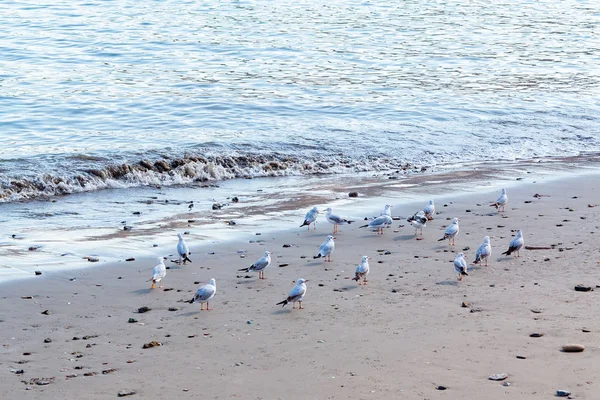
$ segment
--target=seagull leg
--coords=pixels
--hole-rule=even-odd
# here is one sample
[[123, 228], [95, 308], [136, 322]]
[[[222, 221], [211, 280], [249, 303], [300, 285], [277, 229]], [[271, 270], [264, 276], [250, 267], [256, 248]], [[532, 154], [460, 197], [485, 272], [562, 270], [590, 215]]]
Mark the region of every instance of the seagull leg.
[[209, 307], [209, 302], [207, 301], [206, 305], [207, 304], [206, 310], [208, 310], [206, 311], [211, 310]]
[[303, 309], [302, 302], [303, 301], [299, 301], [299, 309]]
[[155, 284], [153, 283], [152, 282], [151, 289], [154, 289], [155, 288]]
[[363, 278], [363, 284], [366, 285], [367, 285], [367, 281], [368, 282], [366, 278]]
[[292, 309], [296, 309], [296, 302], [293, 302], [292, 305]]

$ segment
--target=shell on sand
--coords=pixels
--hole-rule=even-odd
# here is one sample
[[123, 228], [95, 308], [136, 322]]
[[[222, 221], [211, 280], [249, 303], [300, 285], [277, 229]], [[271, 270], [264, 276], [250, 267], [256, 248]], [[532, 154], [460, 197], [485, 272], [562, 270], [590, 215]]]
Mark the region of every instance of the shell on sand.
[[581, 344], [567, 344], [562, 346], [562, 351], [567, 352], [581, 352], [585, 350], [585, 346]]

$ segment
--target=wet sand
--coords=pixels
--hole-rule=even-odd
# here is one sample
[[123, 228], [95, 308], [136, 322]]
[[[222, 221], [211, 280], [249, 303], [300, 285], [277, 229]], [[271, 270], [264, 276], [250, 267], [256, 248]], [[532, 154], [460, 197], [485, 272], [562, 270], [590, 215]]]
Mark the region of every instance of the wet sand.
[[[191, 240], [193, 263], [179, 268], [170, 262], [163, 289], [150, 290], [149, 279], [156, 255], [96, 268], [47, 273], [32, 279], [1, 285], [0, 339], [1, 392], [6, 399], [109, 399], [126, 389], [138, 392], [130, 398], [213, 399], [474, 399], [493, 398], [530, 399], [551, 398], [559, 388], [571, 391], [576, 399], [595, 399], [600, 391], [597, 373], [600, 326], [596, 304], [598, 291], [575, 292], [574, 285], [583, 284], [596, 288], [600, 256], [596, 239], [600, 231], [600, 174], [551, 181], [521, 182], [508, 190], [509, 202], [503, 216], [488, 206], [499, 196], [499, 190], [471, 193], [467, 196], [444, 193], [434, 196], [439, 214], [424, 229], [423, 240], [415, 240], [414, 231], [405, 220], [397, 221], [382, 237], [359, 227], [363, 221], [339, 228], [331, 264], [311, 258], [332, 228], [321, 215], [316, 231], [299, 228], [304, 212], [288, 230], [245, 237], [241, 241], [199, 246]], [[489, 267], [473, 266], [464, 281], [457, 283], [452, 264], [456, 252], [463, 251], [470, 262], [485, 234], [491, 237], [493, 251]], [[274, 305], [284, 299], [298, 277], [309, 279], [303, 311]], [[200, 311], [200, 304], [186, 304], [198, 286], [215, 277], [218, 291], [209, 311]], [[554, 246], [549, 250], [521, 250], [521, 258], [501, 256], [516, 229], [523, 229], [526, 246]], [[273, 252], [273, 263], [266, 271], [267, 280], [259, 280], [256, 273], [237, 272], [261, 256], [266, 249]], [[358, 286], [351, 278], [362, 254], [372, 256], [368, 286]], [[438, 240], [452, 217], [461, 218], [455, 249]], [[395, 204], [393, 215], [409, 216], [426, 204]], [[572, 354], [559, 351], [566, 342], [586, 344], [585, 352]], [[489, 374], [507, 373], [510, 387], [487, 379]], [[374, 209], [364, 216], [376, 216], [384, 205], [373, 195]], [[33, 378], [53, 378], [48, 385], [36, 385]], [[162, 346], [142, 350], [143, 344], [158, 340]], [[144, 305], [152, 310], [142, 314], [134, 312]], [[534, 331], [545, 334], [538, 338], [529, 337]], [[471, 307], [460, 307], [465, 300]]]

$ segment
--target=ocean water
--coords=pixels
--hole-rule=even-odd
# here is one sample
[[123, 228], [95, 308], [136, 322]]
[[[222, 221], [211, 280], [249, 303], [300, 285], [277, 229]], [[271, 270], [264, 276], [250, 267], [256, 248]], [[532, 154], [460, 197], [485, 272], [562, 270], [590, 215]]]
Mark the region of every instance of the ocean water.
[[[575, 0], [497, 1], [460, 0], [352, 1], [220, 1], [122, 0], [118, 1], [6, 0], [0, 4], [0, 224], [0, 256], [20, 254], [9, 242], [14, 232], [24, 232], [32, 240], [54, 234], [53, 228], [76, 233], [95, 228], [110, 236], [116, 222], [102, 213], [113, 197], [123, 204], [138, 201], [155, 201], [156, 190], [188, 190], [182, 197], [208, 203], [237, 194], [249, 184], [237, 178], [271, 178], [261, 202], [280, 188], [299, 189], [308, 182], [325, 190], [332, 182], [321, 175], [346, 176], [459, 167], [484, 161], [490, 164], [591, 154], [600, 151], [600, 2]], [[182, 212], [165, 206], [154, 221], [177, 218]], [[187, 194], [206, 186], [201, 199]], [[211, 184], [229, 188], [212, 194]], [[40, 217], [38, 209], [53, 208]], [[93, 204], [103, 204], [96, 214]]]

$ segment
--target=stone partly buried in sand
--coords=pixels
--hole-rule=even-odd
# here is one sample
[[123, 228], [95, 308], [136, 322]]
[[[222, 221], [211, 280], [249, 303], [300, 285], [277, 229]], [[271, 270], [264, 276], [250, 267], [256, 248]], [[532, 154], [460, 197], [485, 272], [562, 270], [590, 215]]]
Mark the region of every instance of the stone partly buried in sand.
[[574, 287], [574, 288], [575, 291], [586, 292], [594, 290], [589, 286], [587, 286], [580, 284], [579, 284]]
[[122, 390], [117, 393], [118, 397], [123, 397], [133, 395], [135, 395], [137, 392], [133, 390]]
[[146, 343], [144, 344], [142, 348], [145, 349], [151, 348], [154, 347], [162, 346], [163, 345], [159, 342], [155, 341], [150, 341], [152, 342]]
[[489, 380], [498, 381], [502, 381], [508, 378], [508, 375], [505, 373], [502, 373], [498, 374], [494, 374], [489, 376], [488, 378]]
[[582, 352], [585, 350], [585, 346], [581, 344], [566, 344], [562, 346], [562, 351], [565, 352], [573, 353], [574, 352]]

